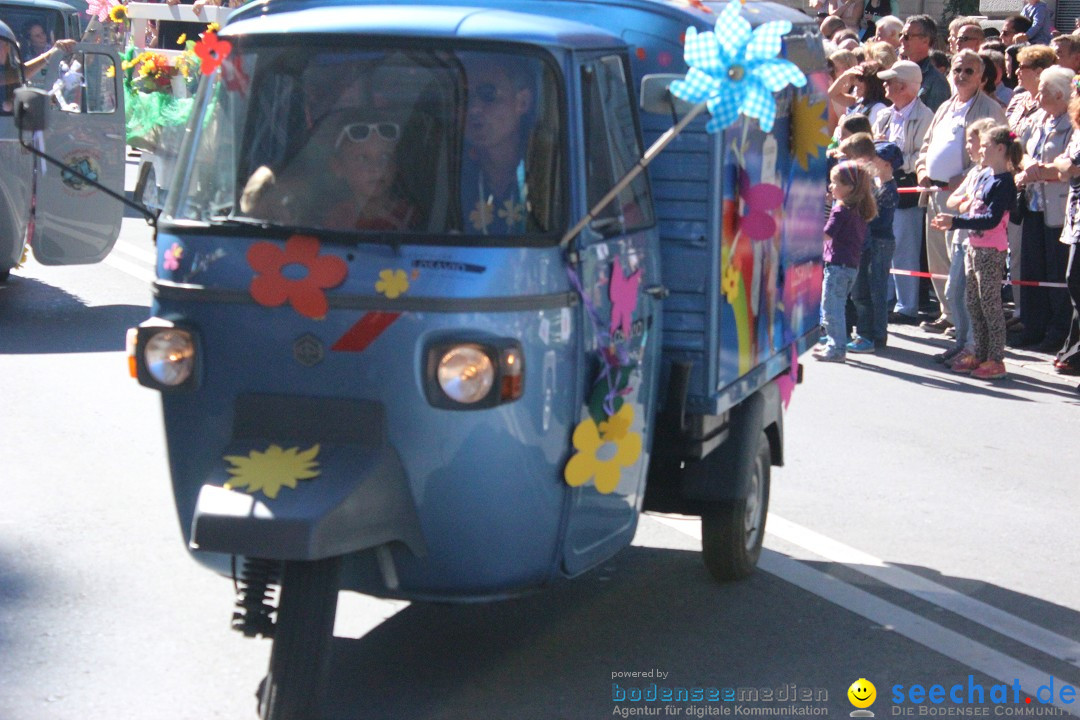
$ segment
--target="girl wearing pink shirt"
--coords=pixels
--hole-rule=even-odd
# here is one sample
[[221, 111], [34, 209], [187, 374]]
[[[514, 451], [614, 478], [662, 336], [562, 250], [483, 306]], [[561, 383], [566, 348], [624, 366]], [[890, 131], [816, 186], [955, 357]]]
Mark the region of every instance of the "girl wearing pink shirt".
[[1001, 285], [1004, 274], [1008, 247], [1006, 224], [1016, 202], [1016, 188], [1013, 176], [1023, 156], [1023, 147], [1007, 126], [1000, 125], [982, 132], [983, 165], [991, 169], [992, 173], [981, 176], [963, 213], [959, 217], [943, 213], [934, 217], [933, 224], [939, 230], [964, 229], [970, 230], [965, 259], [966, 290], [965, 303], [970, 315], [974, 337], [974, 353], [980, 364], [970, 372], [973, 378], [993, 379], [1005, 377], [1004, 352], [1006, 331], [1001, 298]]

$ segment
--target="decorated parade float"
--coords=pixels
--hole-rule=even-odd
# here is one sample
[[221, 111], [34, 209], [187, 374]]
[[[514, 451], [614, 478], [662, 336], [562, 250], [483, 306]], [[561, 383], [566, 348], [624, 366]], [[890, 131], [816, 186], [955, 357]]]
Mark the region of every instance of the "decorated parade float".
[[[274, 638], [268, 674], [259, 691], [259, 714], [269, 720], [320, 719], [339, 590], [418, 601], [475, 602], [515, 597], [590, 571], [630, 544], [643, 510], [700, 516], [704, 567], [719, 581], [752, 574], [762, 551], [773, 467], [784, 463], [784, 410], [800, 377], [799, 357], [819, 338], [828, 73], [815, 20], [777, 3], [697, 0], [448, 0], [263, 0], [242, 8], [167, 63], [132, 46], [122, 60], [103, 48], [93, 66], [115, 63], [123, 77], [93, 75], [94, 113], [57, 110], [33, 87], [17, 91], [15, 119], [24, 150], [28, 131], [44, 132], [48, 161], [64, 170], [43, 175], [45, 184], [70, 186], [38, 201], [55, 214], [79, 186], [81, 214], [92, 200], [115, 213], [94, 247], [69, 231], [91, 225], [55, 224], [33, 242], [34, 255], [56, 265], [99, 261], [115, 241], [120, 207], [94, 195], [92, 148], [67, 149], [48, 124], [78, 121], [91, 141], [108, 136], [109, 109], [127, 100], [129, 140], [164, 155], [174, 119], [189, 115], [155, 236], [157, 261], [150, 318], [127, 332], [129, 371], [161, 396], [179, 534], [197, 562], [233, 580], [239, 593], [232, 626], [247, 635]], [[183, 97], [192, 76], [202, 76], [194, 100]]]

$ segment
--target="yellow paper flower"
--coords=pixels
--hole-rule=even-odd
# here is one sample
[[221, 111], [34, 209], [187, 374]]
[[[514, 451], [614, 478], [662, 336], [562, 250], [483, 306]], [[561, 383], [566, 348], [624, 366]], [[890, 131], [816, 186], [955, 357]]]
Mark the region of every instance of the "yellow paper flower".
[[741, 282], [741, 273], [733, 266], [729, 265], [723, 272], [722, 283], [722, 289], [730, 305], [735, 303], [738, 297], [738, 293]]
[[379, 274], [380, 279], [376, 282], [375, 287], [376, 291], [384, 295], [389, 299], [394, 299], [406, 292], [409, 287], [409, 280], [404, 270], [383, 269]]
[[112, 64], [105, 70], [105, 76], [109, 78], [115, 77], [115, 68]]
[[619, 412], [603, 424], [607, 426], [608, 433], [602, 437], [595, 421], [589, 416], [578, 425], [573, 434], [572, 443], [577, 452], [568, 462], [564, 471], [564, 479], [572, 487], [581, 486], [592, 478], [599, 493], [608, 494], [614, 491], [618, 485], [622, 468], [634, 465], [641, 455], [642, 441], [639, 433], [625, 432], [621, 437], [615, 438], [615, 430], [610, 423], [620, 417], [616, 424], [619, 429], [626, 418], [626, 428], [633, 420], [633, 409], [629, 403], [623, 405]]
[[186, 33], [182, 33], [178, 38], [177, 41], [177, 45], [181, 45], [181, 46], [185, 44], [187, 39]]
[[232, 464], [228, 471], [232, 477], [225, 487], [229, 489], [241, 489], [251, 494], [261, 491], [268, 499], [275, 499], [282, 487], [296, 488], [299, 480], [313, 479], [320, 474], [316, 458], [321, 447], [317, 444], [302, 452], [297, 446], [284, 451], [279, 445], [270, 445], [264, 453], [253, 449], [248, 456], [224, 456], [224, 460]]
[[126, 21], [128, 18], [128, 9], [123, 5], [114, 5], [109, 12], [109, 19], [115, 23], [120, 23]]
[[809, 96], [796, 97], [792, 107], [792, 151], [795, 159], [803, 170], [808, 169], [810, 160], [818, 157], [822, 149], [828, 146], [831, 139], [828, 132], [825, 114], [826, 109], [824, 101], [811, 104]]
[[599, 423], [598, 430], [601, 436], [604, 440], [609, 442], [616, 441], [626, 436], [632, 423], [633, 417], [633, 408], [628, 404], [624, 403], [616, 414]]
[[208, 24], [206, 28], [206, 32], [211, 32], [215, 33], [220, 30], [220, 26], [217, 22], [213, 22]]

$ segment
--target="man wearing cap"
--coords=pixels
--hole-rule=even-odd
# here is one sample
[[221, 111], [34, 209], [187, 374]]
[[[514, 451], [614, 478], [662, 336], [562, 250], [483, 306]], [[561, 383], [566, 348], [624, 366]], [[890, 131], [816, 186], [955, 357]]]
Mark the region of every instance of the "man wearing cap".
[[[997, 101], [982, 91], [983, 62], [977, 53], [962, 49], [952, 58], [951, 75], [956, 93], [937, 110], [928, 130], [915, 168], [920, 186], [939, 189], [935, 192], [924, 193], [928, 219], [946, 211], [945, 200], [957, 186], [972, 163], [965, 150], [966, 132], [968, 127], [978, 119], [989, 118], [1001, 124], [1006, 123], [1004, 111]], [[951, 309], [945, 295], [945, 278], [950, 271], [952, 239], [944, 232], [927, 225], [926, 230], [927, 261], [930, 273], [940, 276], [931, 279], [942, 312], [938, 319], [922, 323], [924, 330], [940, 333], [953, 325]]]
[[902, 58], [916, 63], [921, 71], [922, 79], [919, 99], [934, 113], [950, 96], [952, 91], [947, 80], [934, 66], [930, 58], [930, 52], [934, 46], [937, 30], [936, 22], [928, 15], [916, 15], [907, 19], [900, 37]]
[[[908, 60], [900, 60], [888, 69], [878, 73], [878, 77], [885, 82], [885, 95], [892, 103], [892, 110], [879, 114], [873, 129], [876, 140], [893, 142], [901, 149], [904, 164], [895, 175], [899, 188], [917, 186], [915, 169], [921, 148], [934, 114], [918, 97], [922, 81], [922, 72], [917, 64]], [[918, 205], [919, 195], [902, 193], [893, 220], [893, 229], [896, 243], [892, 265], [894, 269], [918, 271], [926, 211]], [[890, 298], [896, 297], [896, 305], [889, 318], [892, 323], [913, 324], [918, 323], [918, 278], [894, 274], [890, 283]]]

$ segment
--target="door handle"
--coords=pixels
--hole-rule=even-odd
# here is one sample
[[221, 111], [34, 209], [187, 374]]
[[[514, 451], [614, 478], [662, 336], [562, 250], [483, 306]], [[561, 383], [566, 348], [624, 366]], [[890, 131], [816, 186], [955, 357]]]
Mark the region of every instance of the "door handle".
[[658, 300], [662, 300], [670, 295], [669, 289], [662, 285], [652, 285], [645, 288], [644, 292], [648, 295]]

